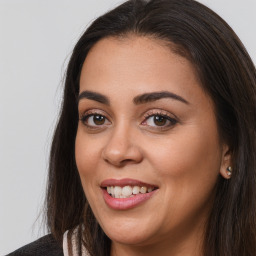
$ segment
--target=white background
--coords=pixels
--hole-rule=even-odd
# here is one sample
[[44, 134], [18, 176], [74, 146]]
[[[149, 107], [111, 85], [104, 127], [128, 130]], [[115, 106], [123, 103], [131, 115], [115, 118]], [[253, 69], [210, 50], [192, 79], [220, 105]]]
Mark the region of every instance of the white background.
[[[39, 216], [42, 210], [47, 172], [48, 157], [52, 135], [58, 113], [63, 85], [62, 81], [67, 62], [73, 47], [78, 38], [92, 20], [123, 1], [119, 0], [29, 0], [0, 0], [0, 255], [4, 255], [33, 240], [44, 234], [44, 229]], [[226, 20], [240, 37], [256, 64], [256, 34], [255, 30], [256, 22], [256, 0], [201, 0]]]

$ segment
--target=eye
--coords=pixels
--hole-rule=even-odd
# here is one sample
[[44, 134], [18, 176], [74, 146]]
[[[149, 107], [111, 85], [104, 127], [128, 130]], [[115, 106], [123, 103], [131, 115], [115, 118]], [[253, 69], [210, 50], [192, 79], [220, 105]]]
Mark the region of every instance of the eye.
[[84, 125], [88, 126], [89, 127], [94, 127], [108, 125], [110, 124], [110, 121], [103, 115], [95, 113], [96, 114], [88, 114], [83, 115], [80, 119]]
[[149, 114], [145, 119], [142, 124], [150, 127], [155, 128], [165, 129], [170, 128], [176, 124], [177, 122], [177, 120], [176, 119], [169, 116], [165, 114], [159, 114], [155, 113], [157, 114]]
[[162, 126], [167, 125], [165, 124], [169, 121], [166, 117], [158, 115], [154, 115], [156, 116], [152, 116], [147, 119], [147, 124], [151, 126]]

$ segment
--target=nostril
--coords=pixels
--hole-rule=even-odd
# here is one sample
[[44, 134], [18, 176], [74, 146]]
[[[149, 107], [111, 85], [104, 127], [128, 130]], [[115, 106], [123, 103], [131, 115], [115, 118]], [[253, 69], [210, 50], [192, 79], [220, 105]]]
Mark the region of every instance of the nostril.
[[126, 159], [119, 161], [115, 161], [107, 159], [105, 159], [106, 162], [110, 164], [118, 167], [122, 167], [130, 164], [134, 164], [138, 162], [136, 161], [135, 161], [132, 159]]
[[130, 159], [124, 159], [126, 160], [122, 160], [121, 163], [122, 164], [128, 164], [134, 162], [134, 160]]

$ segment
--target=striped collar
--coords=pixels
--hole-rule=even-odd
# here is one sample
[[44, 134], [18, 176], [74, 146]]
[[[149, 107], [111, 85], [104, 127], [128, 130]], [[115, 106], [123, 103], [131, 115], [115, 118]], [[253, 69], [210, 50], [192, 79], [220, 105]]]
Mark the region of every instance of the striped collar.
[[[73, 256], [79, 256], [79, 252], [77, 244], [77, 236], [78, 228], [77, 228], [72, 232], [71, 237], [71, 249]], [[68, 234], [72, 231], [68, 230], [64, 233], [63, 238], [63, 250], [64, 256], [70, 256], [68, 252], [69, 247], [68, 244], [68, 238], [67, 240]], [[82, 255], [80, 256], [90, 256], [90, 255], [87, 250], [86, 250], [83, 245], [82, 250]]]

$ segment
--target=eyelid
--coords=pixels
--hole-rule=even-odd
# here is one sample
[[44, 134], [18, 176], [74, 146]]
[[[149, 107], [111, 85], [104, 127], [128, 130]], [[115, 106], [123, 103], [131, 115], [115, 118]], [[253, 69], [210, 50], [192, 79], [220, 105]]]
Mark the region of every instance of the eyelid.
[[99, 114], [97, 115], [101, 115], [105, 117], [109, 120], [108, 114], [104, 111], [100, 109], [89, 109], [85, 110], [81, 113], [79, 113], [79, 120], [83, 117], [87, 115], [91, 115], [89, 114], [94, 115], [95, 113], [95, 115]]
[[[141, 123], [142, 127], [155, 131], [166, 131], [172, 129], [179, 121], [179, 119], [175, 116], [177, 115], [172, 114], [169, 112], [165, 110], [159, 109], [152, 109], [143, 114], [143, 120]], [[168, 124], [162, 126], [160, 125], [151, 125], [146, 122], [149, 122], [150, 118], [154, 117], [156, 116], [160, 116], [165, 118], [168, 123]]]
[[161, 109], [150, 109], [152, 110], [148, 110], [145, 114], [144, 112], [143, 116], [145, 119], [150, 117], [151, 116], [158, 115], [170, 117], [170, 118], [175, 119], [178, 121], [179, 121], [179, 119], [175, 114], [171, 113], [168, 111]]
[[[176, 125], [179, 121], [179, 120], [175, 114], [171, 113], [168, 111], [161, 109], [150, 109], [145, 112], [141, 114], [141, 118], [143, 118], [142, 122], [139, 124], [145, 127], [149, 127], [150, 129], [161, 130], [165, 130], [170, 129]], [[112, 121], [108, 114], [104, 110], [98, 109], [86, 109], [88, 110], [84, 110], [82, 114], [79, 114], [79, 120], [86, 126], [90, 129], [101, 129], [113, 123], [112, 122]], [[146, 122], [150, 117], [154, 117], [155, 116], [161, 116], [165, 118], [166, 118], [169, 123], [168, 125], [159, 126], [157, 125], [150, 125], [146, 124]], [[104, 117], [109, 123], [107, 125], [107, 123], [100, 125], [90, 125], [86, 123], [87, 119], [94, 115], [100, 115]]]
[[[89, 110], [85, 110], [82, 114], [79, 114], [79, 119], [87, 129], [95, 130], [99, 130], [103, 129], [107, 126], [111, 124], [110, 118], [108, 118], [108, 116], [106, 112], [102, 110], [98, 109], [87, 109]], [[94, 125], [90, 125], [87, 123], [86, 122], [91, 116], [95, 116], [93, 115], [99, 115], [104, 117], [109, 123], [110, 124]]]

